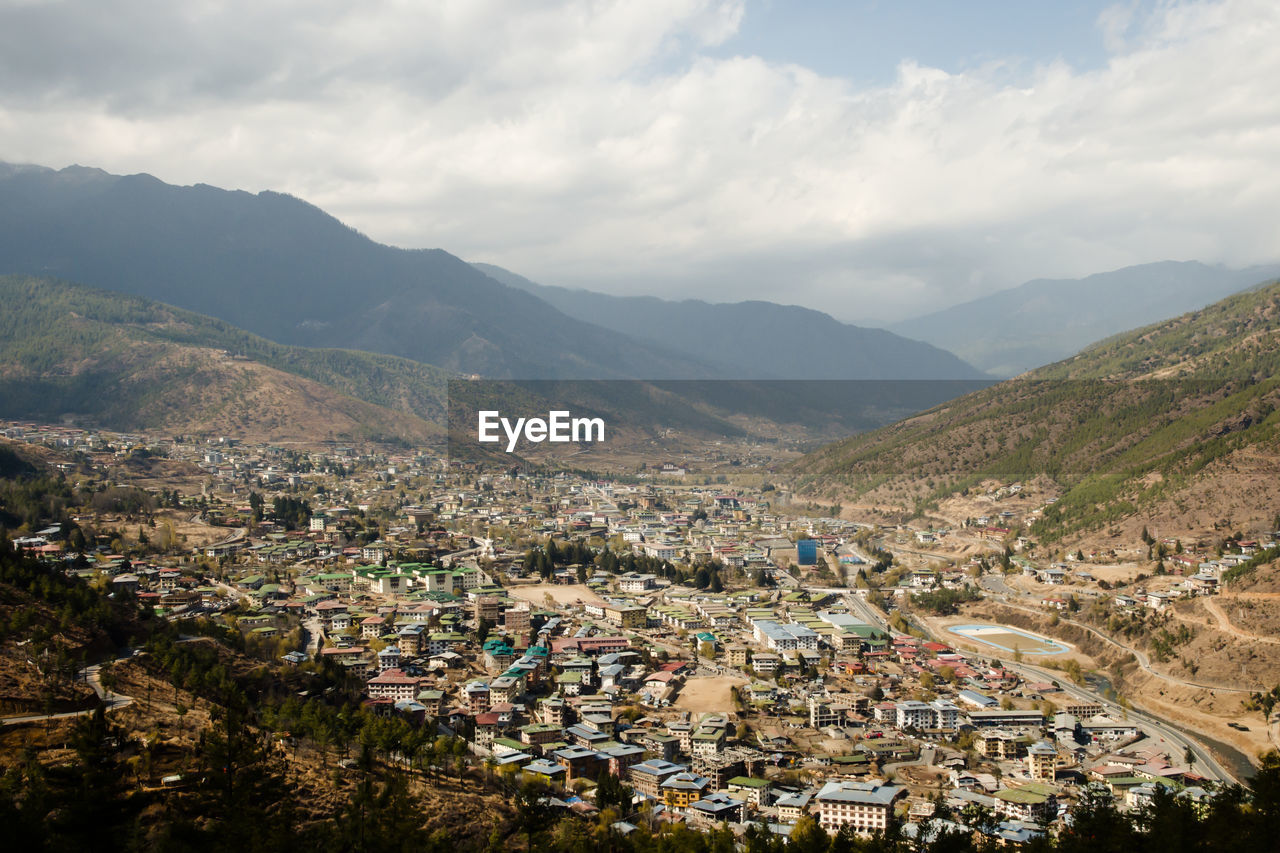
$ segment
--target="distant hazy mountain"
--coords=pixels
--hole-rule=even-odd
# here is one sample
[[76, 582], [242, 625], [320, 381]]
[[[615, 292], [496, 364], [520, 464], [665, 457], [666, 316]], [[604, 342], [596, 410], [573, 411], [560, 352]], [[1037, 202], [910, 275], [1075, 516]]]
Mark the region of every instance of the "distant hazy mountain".
[[879, 329], [865, 328], [844, 324], [817, 310], [759, 301], [712, 303], [697, 300], [671, 301], [650, 297], [623, 297], [538, 284], [494, 265], [474, 264], [479, 269], [499, 281], [529, 291], [574, 318], [611, 329], [666, 349], [688, 352], [695, 360], [715, 364], [736, 378], [823, 379], [971, 379], [983, 374], [947, 351]]
[[1280, 275], [1280, 265], [1234, 270], [1192, 262], [1167, 261], [1130, 267], [1072, 280], [1035, 279], [1015, 288], [889, 326], [893, 332], [940, 346], [993, 375], [1007, 377], [1070, 356], [1090, 344], [1135, 327], [1164, 320], [1207, 305], [1243, 289]]
[[0, 164], [0, 272], [50, 276], [146, 297], [215, 317], [280, 343], [365, 350], [401, 356], [464, 373], [496, 377], [557, 378], [576, 377], [707, 378], [717, 373], [689, 359], [571, 318], [527, 292], [501, 284], [443, 250], [401, 250], [373, 242], [312, 205], [279, 193], [230, 192], [204, 185], [178, 188], [146, 175], [116, 176], [91, 168], [50, 169]]

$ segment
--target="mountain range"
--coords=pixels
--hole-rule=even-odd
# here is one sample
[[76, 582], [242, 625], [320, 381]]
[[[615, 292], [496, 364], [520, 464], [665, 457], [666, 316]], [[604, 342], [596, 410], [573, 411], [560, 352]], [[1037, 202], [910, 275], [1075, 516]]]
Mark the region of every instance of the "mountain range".
[[1107, 337], [1200, 308], [1255, 284], [1280, 276], [1280, 265], [1260, 266], [1237, 270], [1195, 262], [1161, 261], [1096, 274], [1080, 279], [1036, 279], [1014, 288], [891, 325], [889, 329], [901, 335], [928, 342], [952, 352], [991, 375], [1006, 378], [1067, 357]]
[[851, 326], [813, 309], [761, 301], [716, 304], [700, 300], [669, 301], [649, 296], [618, 296], [538, 284], [502, 268], [486, 264], [474, 264], [478, 269], [499, 281], [530, 292], [570, 316], [664, 349], [685, 351], [700, 362], [736, 371], [738, 378], [764, 378], [822, 380], [904, 380], [975, 379], [983, 376], [947, 351], [879, 329]]
[[1280, 501], [1280, 283], [1271, 283], [1227, 298], [1203, 309], [1109, 339], [1063, 361], [958, 398], [887, 427], [836, 442], [792, 465], [789, 476], [796, 491], [819, 498], [896, 507], [909, 514], [936, 510], [941, 502], [990, 483], [1039, 483], [1053, 496], [1031, 530], [1050, 539], [1161, 518], [1179, 529], [1218, 529], [1273, 524]]
[[[950, 354], [882, 332], [843, 327], [826, 317], [824, 329], [840, 328], [841, 345], [828, 347], [818, 334], [788, 339], [802, 349], [797, 368], [758, 373], [759, 359], [738, 359], [743, 349], [766, 343], [747, 335], [732, 352], [703, 346], [707, 326], [691, 325], [659, 342], [572, 317], [525, 289], [508, 286], [443, 250], [406, 250], [378, 244], [310, 204], [280, 193], [227, 191], [208, 186], [173, 187], [145, 174], [118, 177], [96, 169], [0, 165], [0, 272], [46, 276], [140, 296], [207, 315], [281, 344], [369, 351], [404, 357], [459, 373], [498, 378], [598, 378], [691, 379], [811, 378], [815, 375], [885, 379], [898, 378], [971, 379], [980, 374]], [[725, 315], [714, 326], [732, 328], [733, 319]]]

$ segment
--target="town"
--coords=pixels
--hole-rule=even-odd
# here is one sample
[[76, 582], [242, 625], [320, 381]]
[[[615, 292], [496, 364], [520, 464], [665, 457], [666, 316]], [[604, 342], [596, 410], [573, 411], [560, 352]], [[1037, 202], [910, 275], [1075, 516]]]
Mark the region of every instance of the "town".
[[1058, 825], [1085, 792], [1102, 792], [1127, 811], [1168, 793], [1202, 806], [1240, 773], [1190, 732], [1137, 708], [1081, 665], [1077, 649], [1046, 631], [983, 620], [958, 607], [976, 603], [1036, 614], [1038, 627], [1093, 616], [1159, 626], [1178, 601], [1215, 594], [1231, 572], [1276, 549], [1274, 530], [1207, 543], [1154, 537], [1145, 528], [1129, 553], [1038, 553], [1025, 528], [1051, 499], [1021, 484], [993, 484], [978, 503], [991, 509], [944, 526], [931, 519], [892, 523], [853, 521], [796, 503], [756, 465], [705, 476], [681, 461], [620, 477], [450, 465], [425, 453], [392, 453], [336, 444], [322, 451], [246, 445], [225, 438], [147, 437], [11, 422], [0, 433], [14, 447], [39, 448], [68, 479], [93, 481], [95, 513], [15, 534], [14, 545], [170, 620], [208, 620], [240, 632], [248, 647], [281, 668], [329, 668], [360, 687], [367, 712], [465, 742], [465, 761], [510, 781], [536, 781], [566, 814], [598, 815], [606, 777], [628, 788], [614, 827], [620, 833], [668, 822], [743, 832], [753, 825], [786, 837], [803, 821], [866, 835], [898, 826], [909, 834], [959, 827], [1008, 842], [1029, 841]]

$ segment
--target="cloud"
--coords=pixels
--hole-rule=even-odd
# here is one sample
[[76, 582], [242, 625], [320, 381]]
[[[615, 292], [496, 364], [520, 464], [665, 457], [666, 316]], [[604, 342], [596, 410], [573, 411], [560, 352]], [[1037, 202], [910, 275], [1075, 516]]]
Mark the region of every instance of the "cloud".
[[823, 308], [845, 318], [896, 316], [966, 299], [1037, 276], [1067, 276], [1164, 258], [1194, 258], [1240, 265], [1277, 258], [1280, 149], [1279, 7], [1265, 0], [1119, 5], [1098, 20], [1111, 57], [1103, 68], [995, 63], [956, 74], [905, 61], [891, 85], [869, 90], [804, 68], [748, 56], [710, 57], [709, 48], [729, 44], [745, 13], [743, 3], [720, 0], [501, 3], [483, 0], [432, 3], [281, 0], [274, 2], [0, 2], [0, 159], [148, 172], [173, 182], [287, 191], [318, 204], [376, 239], [404, 246], [440, 246], [470, 259], [493, 261], [546, 283], [715, 299], [766, 298]]

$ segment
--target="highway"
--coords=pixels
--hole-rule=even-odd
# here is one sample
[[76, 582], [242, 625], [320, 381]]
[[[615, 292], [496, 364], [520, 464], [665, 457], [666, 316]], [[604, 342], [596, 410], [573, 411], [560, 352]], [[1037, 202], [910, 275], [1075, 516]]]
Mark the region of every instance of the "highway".
[[[1231, 762], [1236, 767], [1229, 771], [1216, 757], [1197, 740], [1178, 729], [1168, 722], [1149, 713], [1132, 707], [1125, 708], [1093, 691], [1064, 679], [1061, 673], [1045, 670], [1029, 664], [999, 657], [998, 650], [993, 648], [990, 653], [983, 652], [981, 656], [1000, 661], [1003, 666], [1019, 674], [1024, 680], [1039, 681], [1057, 681], [1067, 694], [1076, 698], [1100, 703], [1108, 714], [1118, 719], [1133, 719], [1151, 731], [1184, 751], [1189, 748], [1196, 759], [1195, 768], [1197, 772], [1221, 782], [1241, 782], [1239, 761]], [[845, 590], [821, 590], [828, 592], [843, 593], [850, 606], [850, 611], [858, 614], [869, 623], [888, 630], [885, 616], [860, 597]], [[909, 621], [931, 639], [950, 644], [948, 638], [938, 638], [923, 624], [915, 620]], [[1181, 759], [1182, 755], [1174, 755], [1170, 757], [1175, 762]]]

